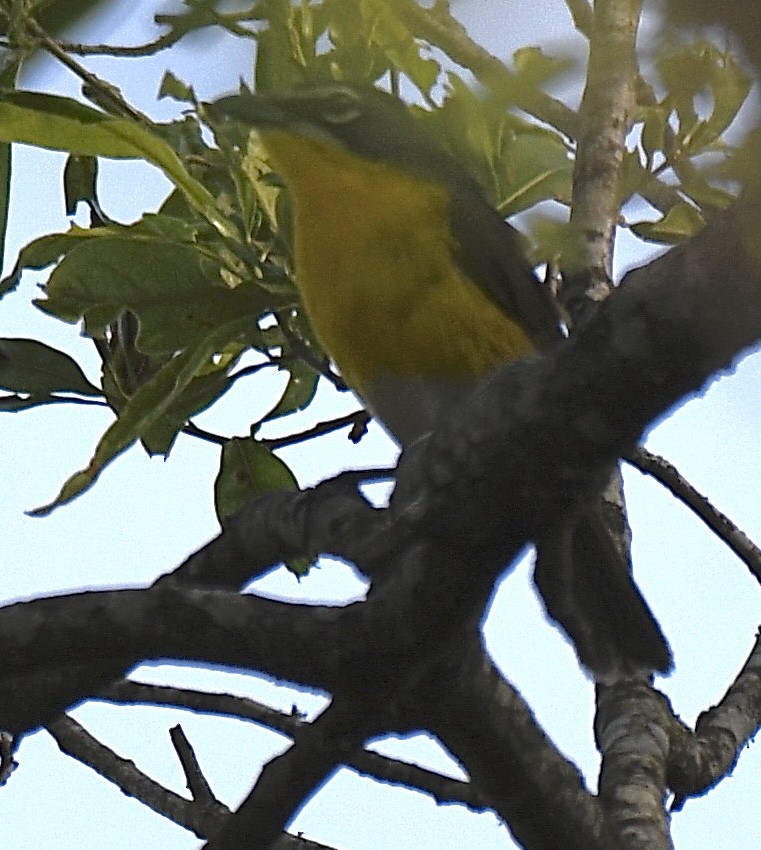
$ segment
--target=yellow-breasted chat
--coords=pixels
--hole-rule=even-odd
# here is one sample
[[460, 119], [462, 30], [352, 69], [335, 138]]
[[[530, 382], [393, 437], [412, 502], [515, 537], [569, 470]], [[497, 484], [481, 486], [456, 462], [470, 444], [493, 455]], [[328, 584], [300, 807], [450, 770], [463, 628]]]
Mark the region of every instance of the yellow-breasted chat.
[[[427, 134], [400, 100], [374, 88], [342, 83], [321, 83], [273, 93], [232, 95], [208, 105], [209, 113], [257, 129], [277, 171], [283, 176], [290, 192], [294, 216], [294, 263], [297, 285], [317, 337], [348, 384], [404, 448], [432, 429], [452, 405], [462, 402], [482, 377], [497, 367], [549, 348], [561, 338], [558, 317], [549, 292], [538, 282], [524, 254], [520, 236], [489, 204], [482, 189], [463, 167]], [[616, 546], [595, 504], [581, 511], [566, 546], [547, 545], [554, 563], [543, 562], [540, 540], [536, 580], [549, 612], [573, 640], [582, 663], [602, 679], [635, 672], [664, 672], [672, 666], [669, 648], [654, 618], [631, 577], [627, 558]]]

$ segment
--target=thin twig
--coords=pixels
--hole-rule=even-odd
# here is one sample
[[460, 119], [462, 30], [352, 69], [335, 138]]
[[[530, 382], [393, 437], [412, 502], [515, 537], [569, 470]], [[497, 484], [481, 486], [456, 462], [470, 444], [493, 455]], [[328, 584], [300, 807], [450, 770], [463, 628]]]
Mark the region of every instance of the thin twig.
[[196, 802], [204, 806], [220, 805], [220, 803], [214, 795], [210, 786], [204, 775], [194, 750], [183, 730], [181, 725], [177, 724], [169, 730], [171, 740], [183, 769], [188, 789]]
[[567, 105], [537, 89], [528, 90], [523, 86], [517, 86], [515, 77], [502, 61], [470, 38], [462, 25], [443, 4], [439, 3], [429, 10], [414, 0], [389, 0], [388, 4], [415, 36], [424, 39], [446, 53], [457, 64], [472, 71], [476, 78], [489, 89], [508, 92], [515, 97], [516, 105], [529, 114], [556, 127], [569, 138], [575, 138], [578, 127], [578, 117]]
[[[126, 679], [114, 684], [98, 697], [103, 700], [123, 704], [169, 705], [198, 712], [225, 715], [262, 724], [292, 738], [310, 723], [294, 710], [288, 714], [251, 699], [223, 693], [213, 693], [183, 688], [139, 683]], [[345, 763], [360, 775], [430, 794], [439, 804], [461, 802], [475, 810], [488, 807], [484, 797], [471, 783], [452, 778], [435, 771], [362, 749]]]
[[62, 752], [78, 760], [118, 787], [125, 794], [136, 799], [158, 813], [193, 832], [202, 838], [229, 817], [229, 809], [220, 803], [201, 806], [165, 788], [138, 769], [132, 761], [121, 757], [99, 741], [70, 716], [63, 716], [47, 727]]
[[757, 546], [724, 514], [711, 504], [709, 500], [684, 478], [674, 466], [663, 458], [640, 447], [636, 452], [626, 457], [625, 460], [640, 471], [653, 477], [657, 480], [699, 517], [747, 566], [756, 579], [761, 583], [761, 549]]
[[[348, 426], [352, 428], [352, 441], [356, 442], [366, 432], [371, 416], [367, 411], [363, 409], [332, 420], [322, 422], [305, 431], [279, 438], [264, 439], [260, 441], [270, 449], [278, 449], [298, 444], [336, 431]], [[359, 431], [359, 437], [353, 435]]]
[[100, 95], [99, 103], [107, 103], [114, 108], [115, 112], [136, 121], [145, 126], [153, 126], [151, 119], [128, 103], [116, 87], [101, 79], [69, 56], [59, 43], [52, 39], [32, 16], [25, 16], [25, 25], [29, 33], [35, 41], [83, 81], [83, 90], [90, 89]]

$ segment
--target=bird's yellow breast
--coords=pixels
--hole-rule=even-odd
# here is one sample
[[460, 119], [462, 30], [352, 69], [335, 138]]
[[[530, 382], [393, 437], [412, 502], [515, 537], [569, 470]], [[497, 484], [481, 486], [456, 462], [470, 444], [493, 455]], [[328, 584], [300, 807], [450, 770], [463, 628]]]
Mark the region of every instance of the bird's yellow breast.
[[294, 242], [296, 279], [316, 334], [346, 380], [372, 407], [372, 385], [387, 376], [464, 380], [478, 378], [502, 362], [517, 359], [531, 352], [534, 347], [518, 324], [474, 282], [468, 280], [455, 261], [447, 188], [395, 169], [383, 163], [364, 159], [329, 143], [270, 130], [262, 135], [274, 164], [288, 182], [294, 208]]

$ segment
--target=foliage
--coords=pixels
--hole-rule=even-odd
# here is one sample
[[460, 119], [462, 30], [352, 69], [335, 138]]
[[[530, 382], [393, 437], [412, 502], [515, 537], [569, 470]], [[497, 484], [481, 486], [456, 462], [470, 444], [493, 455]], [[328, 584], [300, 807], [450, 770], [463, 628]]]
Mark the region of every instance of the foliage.
[[[307, 349], [311, 367], [323, 361], [311, 332], [305, 329], [291, 277], [288, 230], [288, 205], [254, 140], [209, 121], [190, 87], [168, 72], [159, 93], [190, 105], [194, 113], [160, 126], [130, 109], [108, 86], [86, 79], [86, 92], [100, 109], [63, 97], [6, 89], [0, 104], [0, 142], [33, 144], [70, 153], [65, 185], [70, 212], [81, 199], [93, 209], [93, 225], [38, 239], [23, 250], [12, 275], [0, 284], [0, 292], [13, 290], [23, 270], [54, 267], [38, 307], [66, 322], [82, 322], [103, 358], [102, 397], [118, 416], [101, 440], [87, 468], [74, 474], [42, 514], [80, 494], [122, 450], [138, 439], [149, 453], [166, 454], [191, 417], [210, 405], [234, 384], [241, 355], [250, 350], [292, 376], [285, 394], [252, 428], [306, 406], [314, 393], [319, 371], [305, 368], [298, 354]], [[534, 49], [520, 51], [483, 98], [430, 50], [436, 45], [420, 38], [393, 2], [332, 0], [295, 4], [281, 0], [264, 0], [239, 13], [222, 15], [213, 3], [189, 3], [186, 13], [161, 17], [172, 38], [215, 24], [255, 43], [254, 82], [258, 91], [329, 78], [386, 84], [424, 99], [418, 116], [481, 179], [498, 208], [510, 215], [552, 200], [562, 210], [570, 205], [574, 139], [540, 113], [521, 116], [516, 109], [530, 93], [569, 66]], [[637, 111], [638, 141], [627, 156], [620, 188], [622, 206], [643, 197], [655, 206], [656, 218], [627, 225], [642, 238], [671, 243], [692, 235], [713, 207], [725, 205], [732, 196], [696, 164], [709, 153], [728, 151], [722, 136], [748, 95], [750, 80], [730, 56], [701, 41], [661, 56], [656, 83], [640, 82], [645, 96]], [[176, 187], [158, 214], [147, 214], [133, 227], [104, 219], [96, 198], [97, 157], [142, 159], [163, 170]], [[14, 410], [61, 400], [62, 385], [29, 397], [23, 362], [16, 356], [3, 381], [3, 409]], [[563, 230], [537, 227], [544, 238], [534, 259], [562, 261]], [[134, 315], [135, 338], [120, 332], [120, 316]], [[77, 189], [72, 168], [88, 163]], [[200, 129], [211, 122], [216, 140], [209, 142]], [[709, 100], [709, 113], [701, 117], [699, 106]]]

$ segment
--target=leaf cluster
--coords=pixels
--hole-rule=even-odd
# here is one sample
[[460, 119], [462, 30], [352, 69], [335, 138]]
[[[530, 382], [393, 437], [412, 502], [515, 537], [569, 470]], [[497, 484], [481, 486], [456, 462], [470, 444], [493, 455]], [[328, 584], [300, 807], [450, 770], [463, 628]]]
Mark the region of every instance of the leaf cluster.
[[[114, 458], [137, 440], [151, 454], [166, 455], [183, 429], [223, 446], [215, 499], [221, 520], [248, 498], [266, 490], [297, 486], [291, 471], [256, 434], [263, 423], [307, 407], [322, 375], [337, 383], [303, 313], [293, 281], [289, 200], [281, 180], [271, 169], [256, 136], [241, 128], [214, 125], [190, 84], [167, 72], [157, 95], [179, 101], [188, 111], [175, 121], [158, 124], [134, 110], [113, 87], [83, 69], [28, 16], [12, 19], [23, 58], [34, 48], [50, 50], [82, 76], [84, 93], [98, 108], [73, 99], [17, 90], [6, 73], [0, 107], [0, 164], [4, 164], [6, 189], [1, 207], [6, 210], [11, 144], [25, 143], [70, 154], [62, 179], [67, 213], [72, 214], [82, 202], [90, 209], [90, 225], [44, 236], [23, 248], [11, 275], [0, 283], [0, 294], [13, 290], [24, 272], [52, 269], [37, 307], [64, 322], [81, 324], [103, 363], [98, 387], [88, 381], [70, 357], [32, 340], [4, 340], [0, 349], [0, 410], [13, 411], [68, 400], [106, 403], [116, 415], [85, 468], [72, 476], [43, 514], [82, 493]], [[547, 201], [566, 212], [571, 202], [576, 114], [544, 92], [547, 83], [572, 68], [567, 58], [552, 58], [533, 48], [516, 52], [511, 66], [484, 59], [442, 2], [428, 10], [406, 0], [260, 0], [231, 13], [212, 0], [187, 0], [181, 13], [155, 16], [167, 33], [143, 50], [152, 53], [196, 30], [214, 26], [252, 42], [252, 76], [256, 90], [276, 89], [307, 81], [343, 79], [381, 84], [425, 104], [414, 108], [431, 133], [469, 167], [504, 215], [530, 210]], [[750, 80], [729, 55], [702, 41], [660, 56], [652, 83], [643, 80], [620, 184], [620, 204], [644, 198], [656, 212], [656, 220], [635, 222], [630, 229], [644, 238], [670, 243], [693, 234], [712, 209], [728, 204], [731, 192], [698, 165], [704, 155], [728, 152], [723, 136], [748, 95]], [[111, 219], [98, 198], [97, 166], [100, 158], [140, 160], [163, 171], [174, 187], [160, 209], [127, 226]], [[190, 422], [245, 376], [263, 393], [258, 377], [272, 367], [287, 372], [287, 387], [251, 425], [249, 437], [227, 438], [202, 432]], [[567, 232], [557, 220], [551, 227], [536, 227], [536, 261], [561, 261]], [[477, 76], [481, 91], [467, 83], [461, 65]]]

